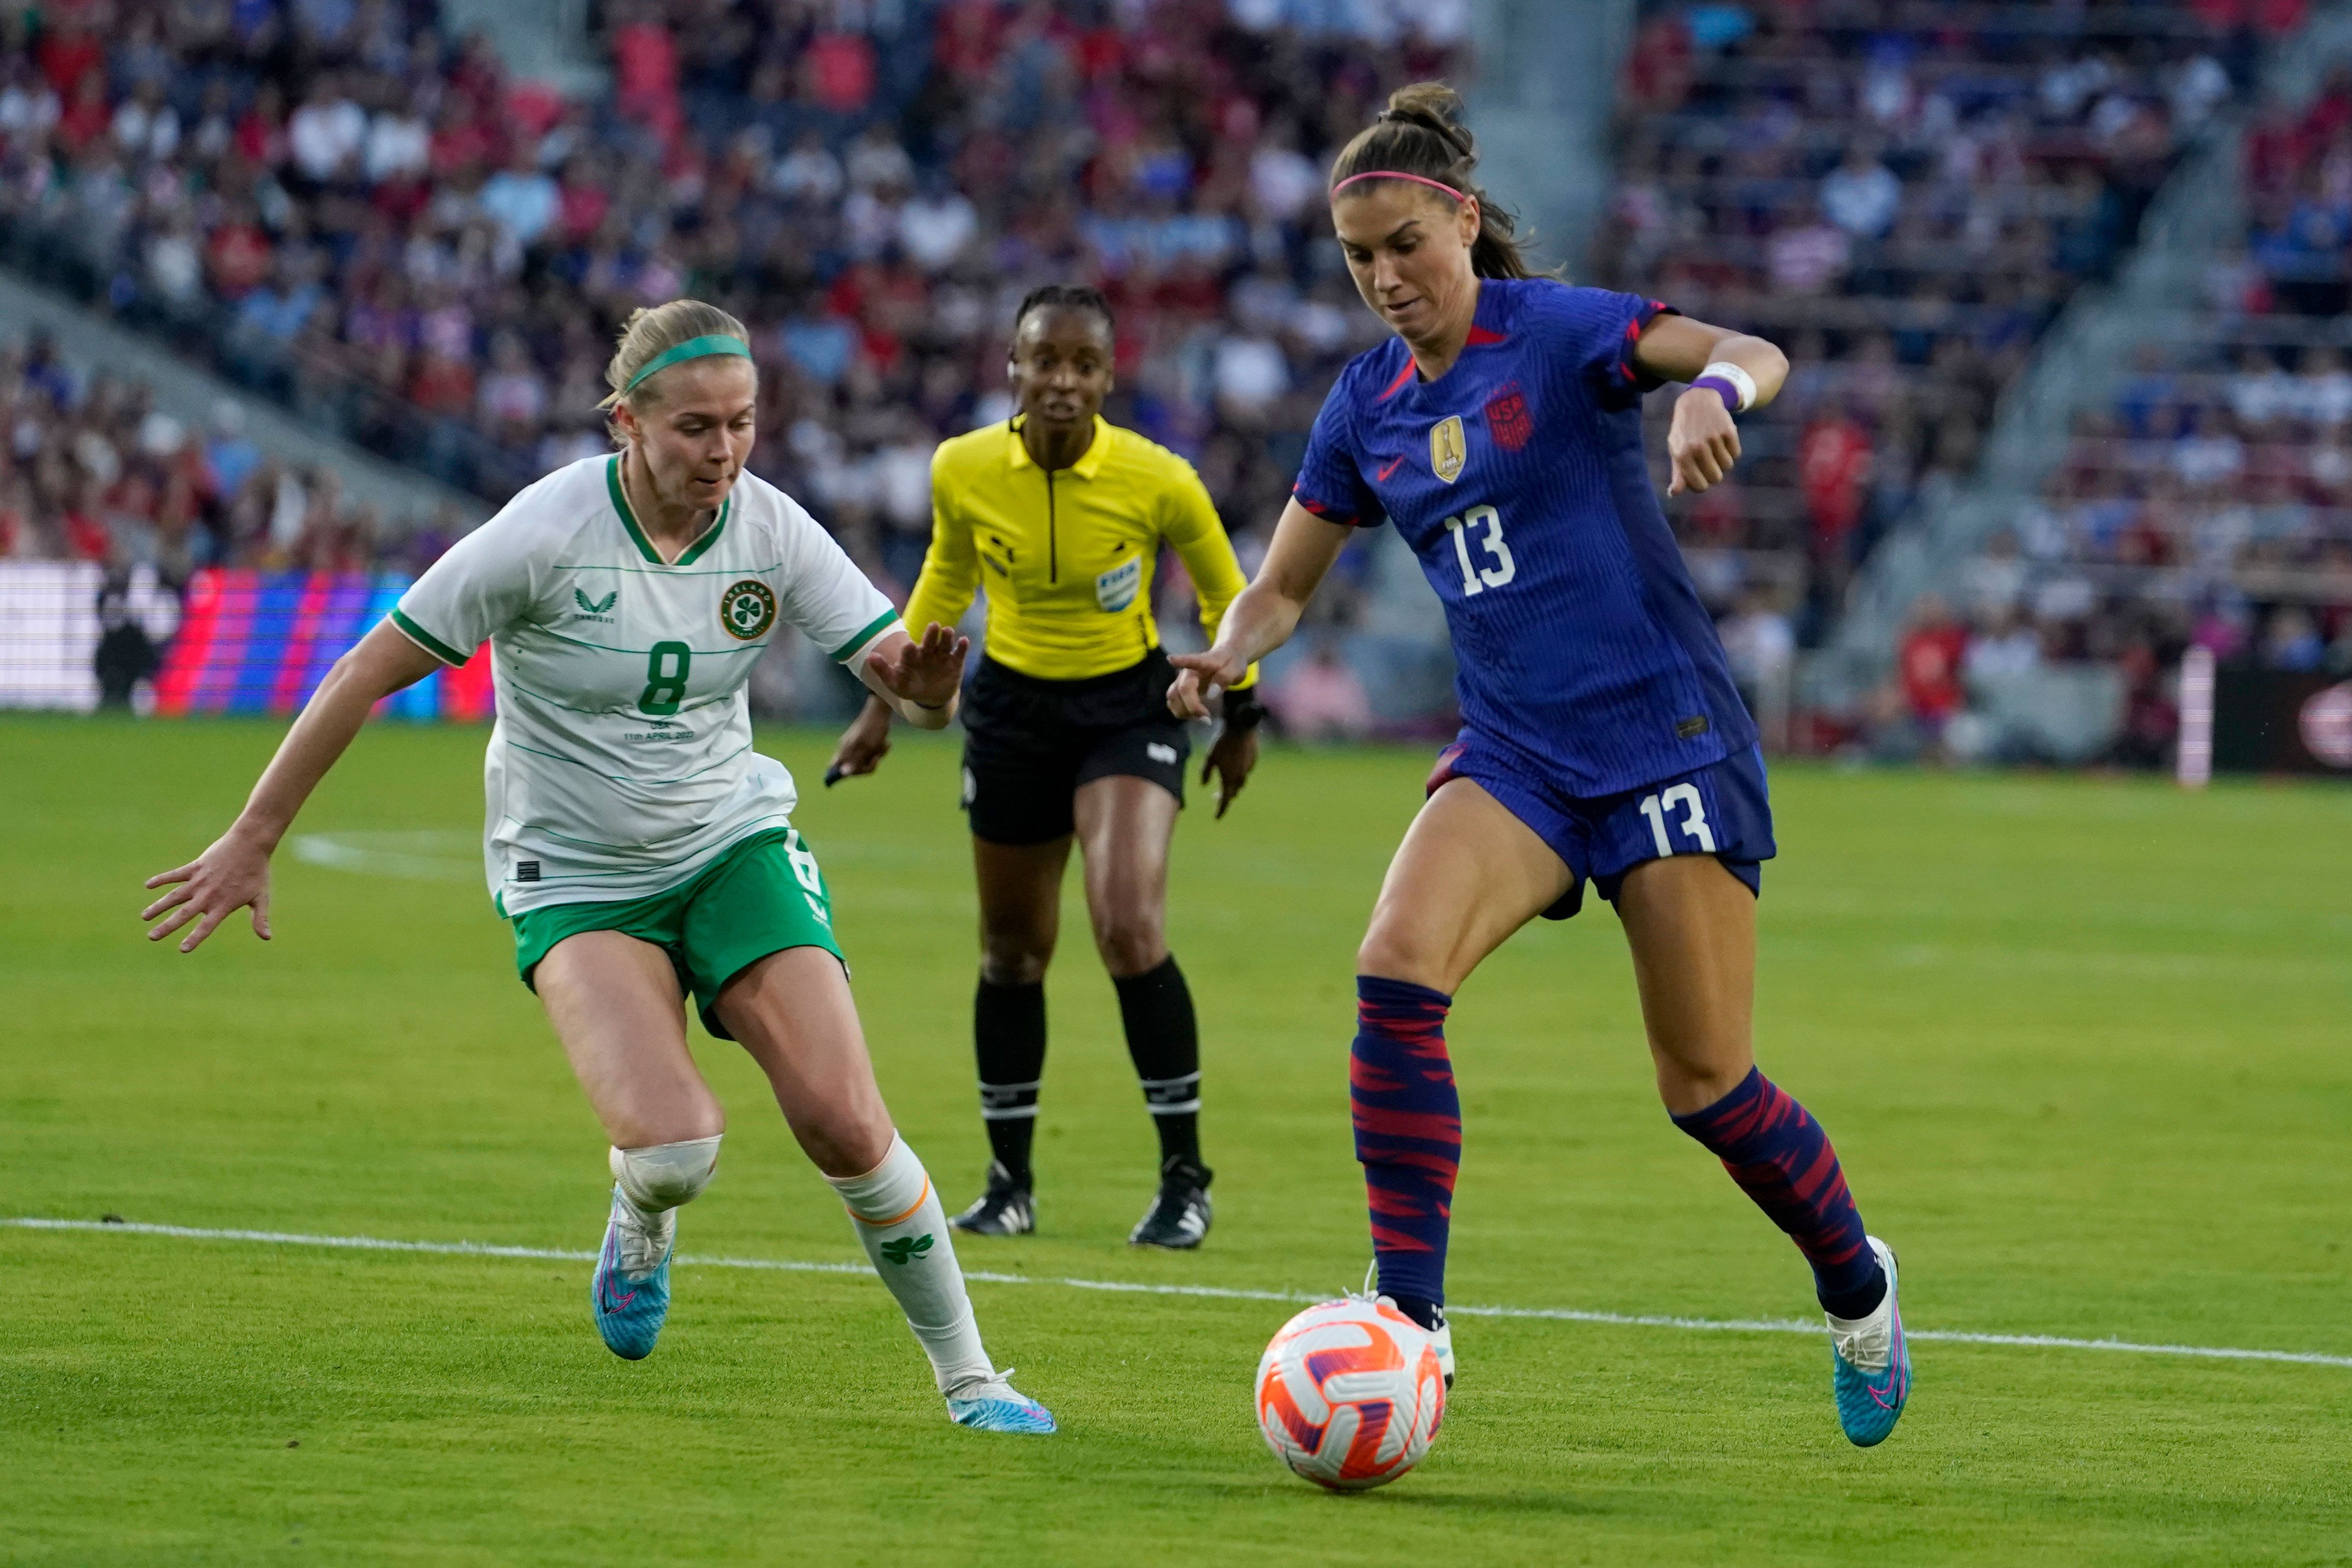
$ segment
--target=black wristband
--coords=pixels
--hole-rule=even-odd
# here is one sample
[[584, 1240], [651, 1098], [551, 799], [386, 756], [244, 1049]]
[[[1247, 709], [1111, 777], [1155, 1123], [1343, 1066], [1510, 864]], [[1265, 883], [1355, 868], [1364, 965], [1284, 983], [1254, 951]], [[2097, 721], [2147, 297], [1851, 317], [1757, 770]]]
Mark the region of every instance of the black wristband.
[[1223, 723], [1226, 731], [1235, 733], [1246, 732], [1257, 727], [1265, 719], [1266, 711], [1254, 687], [1245, 689], [1227, 689], [1223, 694]]

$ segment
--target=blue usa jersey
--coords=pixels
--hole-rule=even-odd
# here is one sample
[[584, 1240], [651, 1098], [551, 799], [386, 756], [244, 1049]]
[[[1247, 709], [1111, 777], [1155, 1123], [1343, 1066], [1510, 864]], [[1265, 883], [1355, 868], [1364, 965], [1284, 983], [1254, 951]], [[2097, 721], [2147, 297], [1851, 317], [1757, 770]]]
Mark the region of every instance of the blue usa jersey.
[[1640, 331], [1666, 307], [1652, 300], [1543, 279], [1485, 279], [1465, 350], [1443, 377], [1423, 383], [1402, 340], [1393, 339], [1351, 361], [1330, 391], [1315, 424], [1293, 494], [1312, 513], [1336, 522], [1371, 526], [1386, 516], [1412, 547], [1444, 606], [1457, 666], [1456, 689], [1465, 730], [1493, 738], [1574, 796], [1609, 795], [1705, 766], [1754, 744], [1757, 735], [1652, 486], [1643, 449], [1640, 397], [1648, 387], [1632, 361]]

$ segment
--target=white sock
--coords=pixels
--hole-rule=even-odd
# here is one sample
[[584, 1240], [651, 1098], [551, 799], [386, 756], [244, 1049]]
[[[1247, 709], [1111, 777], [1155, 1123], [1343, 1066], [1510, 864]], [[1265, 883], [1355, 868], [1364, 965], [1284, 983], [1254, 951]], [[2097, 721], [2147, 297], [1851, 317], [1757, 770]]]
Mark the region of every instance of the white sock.
[[872, 1172], [853, 1178], [826, 1178], [850, 1210], [855, 1228], [876, 1269], [906, 1314], [909, 1326], [933, 1364], [938, 1387], [946, 1395], [994, 1379], [995, 1372], [982, 1346], [941, 1205], [921, 1163], [895, 1132], [888, 1153]]
[[722, 1137], [713, 1137], [635, 1149], [611, 1148], [608, 1163], [617, 1184], [616, 1201], [624, 1220], [621, 1264], [624, 1276], [642, 1276], [657, 1267], [671, 1247], [675, 1235], [675, 1210], [700, 1194], [713, 1177]]

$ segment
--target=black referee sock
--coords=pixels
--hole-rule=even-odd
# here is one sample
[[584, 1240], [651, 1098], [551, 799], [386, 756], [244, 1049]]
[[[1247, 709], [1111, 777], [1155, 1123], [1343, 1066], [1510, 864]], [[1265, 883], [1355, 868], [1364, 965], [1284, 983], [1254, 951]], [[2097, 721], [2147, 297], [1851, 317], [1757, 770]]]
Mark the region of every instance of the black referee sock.
[[982, 1116], [995, 1159], [1004, 1165], [1018, 1186], [1032, 1185], [1031, 1153], [1046, 1041], [1045, 1000], [1044, 984], [998, 984], [982, 977], [974, 1002], [974, 1034]]
[[1129, 1049], [1159, 1135], [1163, 1162], [1180, 1156], [1196, 1166], [1201, 1163], [1197, 1118], [1200, 1103], [1200, 1067], [1196, 1018], [1189, 989], [1172, 954], [1150, 971], [1127, 977], [1114, 977]]

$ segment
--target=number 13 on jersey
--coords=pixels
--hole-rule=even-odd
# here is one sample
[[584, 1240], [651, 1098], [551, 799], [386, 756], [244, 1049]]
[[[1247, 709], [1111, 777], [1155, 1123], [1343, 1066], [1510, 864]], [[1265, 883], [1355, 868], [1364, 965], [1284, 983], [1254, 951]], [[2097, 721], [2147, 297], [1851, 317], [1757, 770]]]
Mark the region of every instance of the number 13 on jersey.
[[[1493, 507], [1481, 505], [1457, 516], [1445, 517], [1443, 526], [1450, 532], [1462, 575], [1463, 596], [1474, 596], [1491, 587], [1501, 587], [1516, 576], [1516, 563], [1505, 540], [1500, 513]], [[1474, 558], [1473, 531], [1481, 530], [1475, 545], [1482, 560]]]

